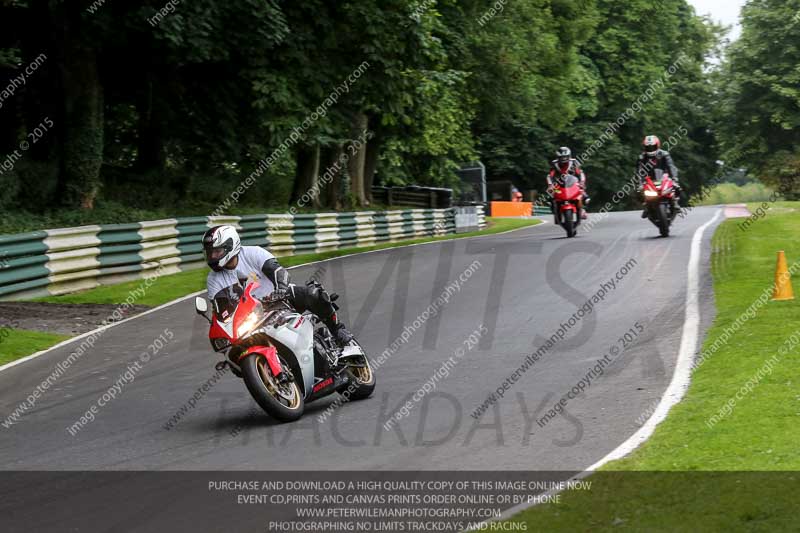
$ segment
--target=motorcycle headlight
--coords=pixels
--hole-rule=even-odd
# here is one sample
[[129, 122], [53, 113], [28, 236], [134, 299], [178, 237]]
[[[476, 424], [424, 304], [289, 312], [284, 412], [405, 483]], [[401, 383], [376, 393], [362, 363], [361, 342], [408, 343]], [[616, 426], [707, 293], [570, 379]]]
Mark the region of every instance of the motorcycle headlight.
[[242, 338], [254, 330], [263, 320], [264, 316], [263, 307], [259, 306], [238, 326], [237, 333], [237, 337]]
[[644, 194], [646, 197], [657, 197], [658, 195], [659, 194], [655, 191], [651, 190], [646, 190], [645, 189]]

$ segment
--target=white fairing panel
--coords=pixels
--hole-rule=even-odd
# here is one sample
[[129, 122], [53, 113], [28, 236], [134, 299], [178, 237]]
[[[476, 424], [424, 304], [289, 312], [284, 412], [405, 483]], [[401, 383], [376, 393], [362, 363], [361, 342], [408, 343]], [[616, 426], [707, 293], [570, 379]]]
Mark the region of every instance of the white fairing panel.
[[360, 356], [365, 355], [363, 351], [359, 346], [354, 344], [350, 344], [343, 349], [342, 354], [343, 358], [355, 356]]
[[292, 314], [289, 322], [277, 328], [271, 326], [266, 329], [266, 333], [292, 351], [297, 359], [302, 375], [306, 397], [310, 395], [313, 389], [315, 372], [314, 363], [314, 343], [313, 339], [314, 327], [311, 321], [299, 314]]

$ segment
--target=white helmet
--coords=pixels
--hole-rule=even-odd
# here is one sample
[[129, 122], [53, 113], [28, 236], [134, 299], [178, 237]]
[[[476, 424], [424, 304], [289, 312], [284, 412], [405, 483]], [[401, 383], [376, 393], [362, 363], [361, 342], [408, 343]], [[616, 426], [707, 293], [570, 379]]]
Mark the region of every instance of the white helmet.
[[237, 231], [233, 226], [227, 225], [221, 225], [213, 227], [206, 231], [203, 237], [203, 249], [206, 262], [211, 269], [217, 272], [221, 271], [234, 257], [236, 257], [241, 249], [241, 241]]

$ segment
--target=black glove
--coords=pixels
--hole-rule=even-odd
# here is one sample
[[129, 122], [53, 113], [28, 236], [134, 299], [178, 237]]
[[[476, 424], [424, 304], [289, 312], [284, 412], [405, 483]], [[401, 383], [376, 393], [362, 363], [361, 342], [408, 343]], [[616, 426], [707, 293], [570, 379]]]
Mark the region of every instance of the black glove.
[[286, 301], [289, 299], [290, 295], [289, 291], [284, 289], [276, 289], [266, 297], [265, 301], [268, 303], [272, 303], [277, 302]]

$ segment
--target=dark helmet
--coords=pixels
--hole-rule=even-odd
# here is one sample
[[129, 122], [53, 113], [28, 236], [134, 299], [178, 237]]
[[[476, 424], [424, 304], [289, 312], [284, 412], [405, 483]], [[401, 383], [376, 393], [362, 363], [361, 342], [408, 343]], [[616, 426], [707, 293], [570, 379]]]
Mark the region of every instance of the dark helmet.
[[651, 157], [655, 156], [661, 147], [661, 142], [658, 136], [653, 135], [649, 135], [644, 139], [643, 144], [644, 151], [646, 155]]
[[222, 225], [213, 227], [206, 231], [203, 237], [203, 250], [205, 259], [209, 267], [213, 270], [217, 272], [221, 271], [234, 257], [236, 257], [241, 249], [241, 241], [237, 231], [233, 226], [227, 225]]

